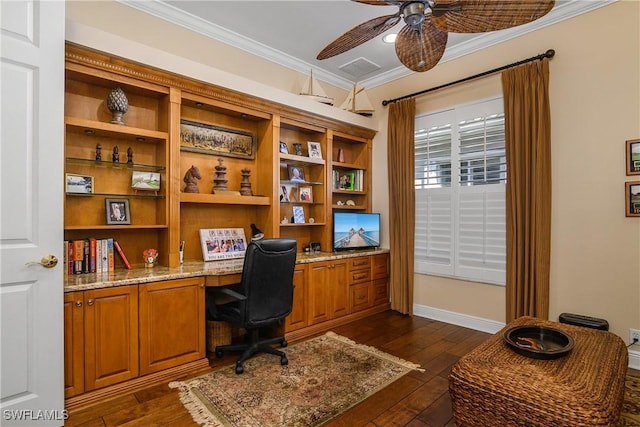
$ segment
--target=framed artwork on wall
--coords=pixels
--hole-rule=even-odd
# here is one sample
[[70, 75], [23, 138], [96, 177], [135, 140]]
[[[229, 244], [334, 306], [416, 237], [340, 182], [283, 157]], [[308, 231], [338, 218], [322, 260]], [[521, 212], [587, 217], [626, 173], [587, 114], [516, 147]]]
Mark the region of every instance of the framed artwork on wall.
[[180, 125], [180, 150], [185, 151], [240, 158], [254, 159], [255, 155], [255, 139], [253, 134], [248, 132], [224, 128], [216, 126], [185, 120], [181, 120]]
[[626, 217], [640, 217], [640, 181], [631, 181], [625, 183], [625, 197]]
[[626, 140], [626, 175], [629, 176], [636, 175], [640, 175], [640, 139], [636, 139], [632, 140]]

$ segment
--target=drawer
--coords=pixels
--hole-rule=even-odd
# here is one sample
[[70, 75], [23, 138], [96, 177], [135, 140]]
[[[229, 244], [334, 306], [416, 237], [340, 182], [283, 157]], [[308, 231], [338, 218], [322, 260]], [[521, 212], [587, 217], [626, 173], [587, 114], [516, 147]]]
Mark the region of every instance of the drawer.
[[372, 301], [373, 305], [383, 304], [389, 302], [389, 298], [388, 279], [379, 279], [374, 281], [373, 282], [373, 292]]
[[354, 312], [365, 309], [371, 307], [372, 303], [371, 287], [369, 283], [362, 283], [350, 287], [350, 311]]
[[382, 255], [377, 255], [373, 257], [373, 264], [372, 268], [373, 272], [373, 279], [378, 279], [387, 278], [389, 274], [388, 259], [388, 255], [384, 254]]
[[361, 257], [353, 258], [349, 259], [349, 265], [348, 263], [349, 270], [362, 269], [369, 269], [371, 265], [371, 257], [367, 256], [368, 257]]
[[370, 281], [371, 276], [370, 269], [365, 269], [361, 270], [354, 270], [349, 272], [349, 284], [353, 284], [357, 283], [366, 282]]

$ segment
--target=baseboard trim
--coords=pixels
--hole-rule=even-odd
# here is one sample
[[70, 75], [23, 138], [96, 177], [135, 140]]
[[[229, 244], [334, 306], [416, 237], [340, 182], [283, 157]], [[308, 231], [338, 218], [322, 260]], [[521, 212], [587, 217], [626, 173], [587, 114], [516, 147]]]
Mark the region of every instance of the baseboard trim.
[[504, 323], [459, 313], [449, 311], [427, 306], [415, 304], [413, 312], [415, 316], [423, 317], [444, 322], [488, 333], [495, 333], [502, 329], [505, 325]]
[[[413, 314], [417, 316], [439, 321], [480, 331], [494, 334], [501, 330], [505, 325], [504, 323], [459, 313], [449, 311], [422, 305], [414, 304]], [[629, 358], [628, 367], [632, 369], [640, 370], [640, 350], [628, 349]]]

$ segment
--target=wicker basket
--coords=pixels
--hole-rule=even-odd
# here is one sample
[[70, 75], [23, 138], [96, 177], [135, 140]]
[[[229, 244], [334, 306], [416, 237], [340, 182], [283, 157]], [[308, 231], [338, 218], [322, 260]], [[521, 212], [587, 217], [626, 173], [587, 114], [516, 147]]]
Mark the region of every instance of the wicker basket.
[[[454, 365], [449, 377], [449, 387], [456, 426], [532, 426], [546, 427], [551, 426], [616, 426], [624, 396], [624, 387], [628, 358], [626, 346], [618, 336], [608, 332], [542, 320], [523, 316], [513, 322], [462, 358]], [[533, 359], [517, 354], [502, 341], [502, 334], [507, 328], [520, 325], [539, 325], [560, 329], [573, 337], [576, 345], [568, 356], [553, 360]]]
[[207, 337], [206, 341], [207, 347], [207, 352], [211, 353], [215, 353], [216, 346], [230, 344], [234, 338], [244, 335], [245, 331], [243, 328], [232, 326], [228, 323], [223, 321], [219, 321], [207, 320]]

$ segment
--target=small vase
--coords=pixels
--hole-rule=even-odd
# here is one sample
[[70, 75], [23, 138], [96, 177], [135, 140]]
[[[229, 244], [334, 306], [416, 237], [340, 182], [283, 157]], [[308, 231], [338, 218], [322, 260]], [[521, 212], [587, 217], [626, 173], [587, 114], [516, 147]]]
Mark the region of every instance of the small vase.
[[106, 103], [107, 107], [112, 114], [112, 118], [111, 123], [116, 124], [123, 125], [125, 124], [123, 118], [124, 114], [128, 111], [128, 100], [123, 90], [118, 86], [110, 92], [107, 98]]
[[150, 262], [152, 263], [145, 262], [145, 268], [154, 268], [155, 266], [155, 262]]

